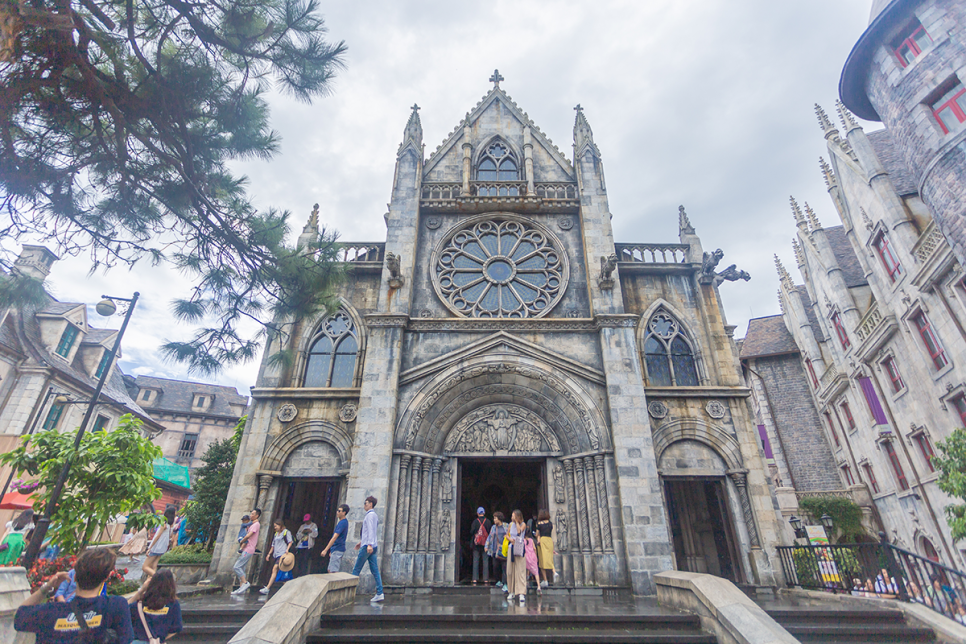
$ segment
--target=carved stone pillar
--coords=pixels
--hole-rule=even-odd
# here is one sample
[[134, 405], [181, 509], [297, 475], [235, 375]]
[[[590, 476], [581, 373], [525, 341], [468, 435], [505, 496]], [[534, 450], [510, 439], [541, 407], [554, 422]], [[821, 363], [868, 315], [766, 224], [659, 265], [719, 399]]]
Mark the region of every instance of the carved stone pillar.
[[581, 552], [586, 554], [591, 552], [590, 525], [589, 520], [586, 489], [586, 481], [582, 459], [574, 459], [575, 477], [575, 486], [577, 491], [578, 513], [578, 519], [580, 523], [580, 548]]
[[404, 552], [406, 548], [407, 538], [406, 532], [407, 528], [409, 493], [409, 467], [412, 457], [408, 454], [403, 454], [400, 459], [400, 465], [398, 483], [398, 491], [395, 504], [396, 506], [396, 522], [393, 552]]
[[438, 519], [440, 505], [439, 501], [440, 493], [440, 473], [442, 462], [442, 458], [434, 458], [432, 466], [431, 500], [429, 514], [430, 521], [429, 528], [429, 551], [434, 552], [438, 549], [438, 540], [436, 537], [439, 528]]
[[468, 128], [464, 128], [464, 141], [462, 145], [463, 156], [462, 175], [462, 196], [470, 196], [471, 157], [472, 147], [469, 141], [469, 133]]
[[431, 481], [433, 462], [430, 458], [424, 458], [422, 462], [422, 473], [421, 482], [419, 522], [420, 526], [418, 537], [418, 551], [424, 554], [427, 550], [429, 537], [429, 522], [430, 502], [432, 494]]
[[584, 457], [582, 460], [586, 483], [586, 495], [588, 506], [588, 519], [591, 529], [593, 551], [598, 554], [602, 552], [601, 537], [601, 530], [594, 461], [592, 457]]
[[605, 552], [613, 552], [613, 543], [606, 484], [604, 455], [595, 455], [594, 460], [597, 474], [596, 478], [597, 488], [598, 504], [601, 522], [603, 547]]
[[[272, 474], [258, 474], [258, 486], [259, 490], [257, 496], [256, 507], [261, 508], [263, 512], [268, 501], [269, 490], [273, 481], [274, 477]], [[272, 515], [270, 511], [268, 515]]]
[[534, 184], [534, 177], [533, 160], [532, 156], [533, 152], [532, 137], [530, 126], [525, 126], [524, 131], [524, 152], [525, 178], [527, 182], [527, 195], [532, 197], [535, 193]]
[[422, 457], [416, 456], [412, 459], [411, 474], [411, 481], [409, 494], [407, 552], [415, 552], [417, 545], [417, 539], [419, 524], [419, 494]]
[[739, 499], [748, 533], [751, 547], [761, 547], [757, 529], [750, 500], [747, 489], [747, 473], [743, 471], [731, 472], [728, 474], [737, 488]]
[[569, 545], [572, 552], [579, 552], [580, 548], [580, 539], [577, 515], [577, 500], [575, 484], [574, 467], [573, 460], [568, 459], [563, 461], [565, 469], [567, 491], [569, 496], [567, 507], [570, 531]]

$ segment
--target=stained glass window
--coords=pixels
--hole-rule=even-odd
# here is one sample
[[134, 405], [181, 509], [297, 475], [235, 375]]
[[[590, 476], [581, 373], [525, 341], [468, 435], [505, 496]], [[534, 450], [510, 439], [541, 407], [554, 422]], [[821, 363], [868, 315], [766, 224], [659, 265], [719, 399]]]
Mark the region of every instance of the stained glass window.
[[[489, 145], [481, 156], [477, 166], [476, 180], [481, 181], [516, 181], [520, 180], [519, 171], [519, 166], [510, 148], [505, 144], [498, 141]], [[518, 188], [514, 186], [505, 186], [501, 188], [492, 186], [490, 187], [480, 187], [479, 196], [518, 196], [519, 192]]]
[[323, 321], [310, 347], [305, 373], [304, 387], [352, 387], [354, 383], [356, 362], [359, 347], [355, 329], [351, 319], [343, 310]]
[[698, 386], [699, 382], [692, 347], [680, 328], [679, 323], [666, 312], [660, 311], [649, 320], [644, 345], [645, 363], [647, 371], [648, 385], [653, 386]]

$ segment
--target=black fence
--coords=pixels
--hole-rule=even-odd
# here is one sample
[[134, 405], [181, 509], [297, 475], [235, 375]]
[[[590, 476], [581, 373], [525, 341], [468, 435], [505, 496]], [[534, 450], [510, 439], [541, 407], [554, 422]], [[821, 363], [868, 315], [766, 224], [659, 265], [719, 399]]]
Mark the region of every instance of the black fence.
[[949, 618], [966, 625], [966, 577], [963, 573], [883, 541], [879, 543], [792, 546], [777, 548], [781, 561], [786, 585], [838, 593], [847, 593], [855, 596], [887, 598], [920, 603]]

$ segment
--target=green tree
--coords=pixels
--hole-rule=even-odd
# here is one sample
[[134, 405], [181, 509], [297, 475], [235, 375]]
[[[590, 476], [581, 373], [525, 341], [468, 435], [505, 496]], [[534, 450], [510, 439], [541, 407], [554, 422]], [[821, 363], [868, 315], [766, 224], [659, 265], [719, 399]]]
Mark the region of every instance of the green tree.
[[[109, 432], [99, 431], [85, 433], [79, 449], [73, 456], [70, 472], [51, 520], [52, 524], [48, 534], [65, 552], [76, 552], [86, 547], [97, 530], [110, 523], [119, 515], [126, 515], [162, 496], [153, 479], [153, 461], [161, 455], [161, 449], [142, 436], [140, 431], [141, 421], [130, 415], [124, 415], [116, 430]], [[30, 442], [0, 456], [0, 462], [11, 466], [19, 473], [39, 483], [34, 510], [40, 512], [44, 510], [65, 461], [73, 452], [75, 433], [49, 430], [35, 434]]]
[[[203, 326], [190, 341], [166, 343], [164, 353], [206, 374], [255, 356], [261, 337], [246, 337], [237, 326], [248, 318], [264, 323], [277, 315], [307, 315], [332, 305], [331, 288], [340, 275], [332, 260], [338, 251], [332, 235], [322, 231], [309, 254], [284, 246], [288, 213], [276, 210], [256, 211], [246, 193], [247, 178], [230, 172], [230, 161], [254, 157], [268, 159], [278, 151], [279, 137], [270, 127], [265, 92], [274, 87], [306, 102], [329, 93], [332, 76], [343, 67], [344, 43], [328, 44], [317, 0], [228, 0], [222, 3], [175, 0], [0, 0], [0, 209], [5, 213], [0, 238], [51, 242], [68, 254], [89, 253], [93, 269], [142, 262], [167, 262], [197, 280], [191, 294], [173, 304], [176, 316]], [[11, 269], [13, 257], [9, 245], [0, 250], [0, 268]], [[37, 289], [24, 288], [26, 302]]]
[[196, 481], [194, 487], [194, 499], [186, 504], [185, 515], [188, 521], [189, 528], [193, 530], [195, 535], [203, 535], [206, 542], [206, 548], [210, 548], [217, 536], [232, 478], [240, 441], [240, 437], [244, 430], [247, 417], [242, 417], [235, 429], [233, 436], [211, 444], [202, 457], [204, 465], [196, 470]]
[[[937, 442], [938, 454], [933, 458], [932, 463], [940, 472], [938, 483], [939, 488], [951, 497], [966, 502], [966, 429], [961, 428], [955, 430], [946, 440]], [[958, 540], [966, 538], [966, 503], [946, 505], [945, 511], [952, 533], [953, 540]]]

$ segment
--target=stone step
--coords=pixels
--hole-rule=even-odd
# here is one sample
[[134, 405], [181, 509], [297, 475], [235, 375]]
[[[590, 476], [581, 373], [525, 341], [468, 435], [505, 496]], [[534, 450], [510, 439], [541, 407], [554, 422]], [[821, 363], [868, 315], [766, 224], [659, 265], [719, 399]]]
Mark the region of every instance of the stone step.
[[801, 623], [806, 624], [827, 623], [836, 624], [847, 620], [849, 624], [864, 623], [873, 623], [877, 624], [886, 623], [895, 624], [893, 623], [905, 624], [905, 619], [903, 613], [897, 610], [880, 610], [816, 609], [802, 608], [785, 610], [777, 609], [765, 611], [773, 618], [781, 623]]
[[444, 629], [391, 628], [375, 630], [366, 629], [320, 630], [309, 634], [306, 638], [306, 644], [348, 644], [352, 643], [393, 644], [423, 644], [429, 641], [436, 643], [477, 643], [484, 644], [505, 642], [509, 643], [572, 644], [592, 642], [596, 644], [717, 644], [714, 636], [697, 630], [683, 629], [626, 629], [622, 631], [599, 632], [591, 628], [559, 629], [547, 628], [522, 632], [516, 625], [511, 626], [505, 622], [500, 630], [468, 628]]
[[633, 630], [637, 631], [669, 629], [700, 630], [700, 620], [697, 616], [688, 614], [646, 615], [577, 615], [481, 613], [477, 614], [388, 614], [376, 616], [359, 614], [323, 614], [319, 623], [324, 631], [359, 630], [375, 631], [384, 630], [416, 629], [426, 631], [462, 630], [469, 627], [481, 632], [514, 631], [526, 631], [528, 638], [534, 630], [558, 629], [587, 630], [600, 632], [615, 630]]
[[803, 643], [840, 644], [874, 643], [905, 644], [936, 641], [935, 633], [930, 629], [907, 626], [902, 611], [892, 610], [853, 610], [847, 609], [829, 610], [802, 608], [785, 610], [767, 610], [768, 614], [791, 634]]

